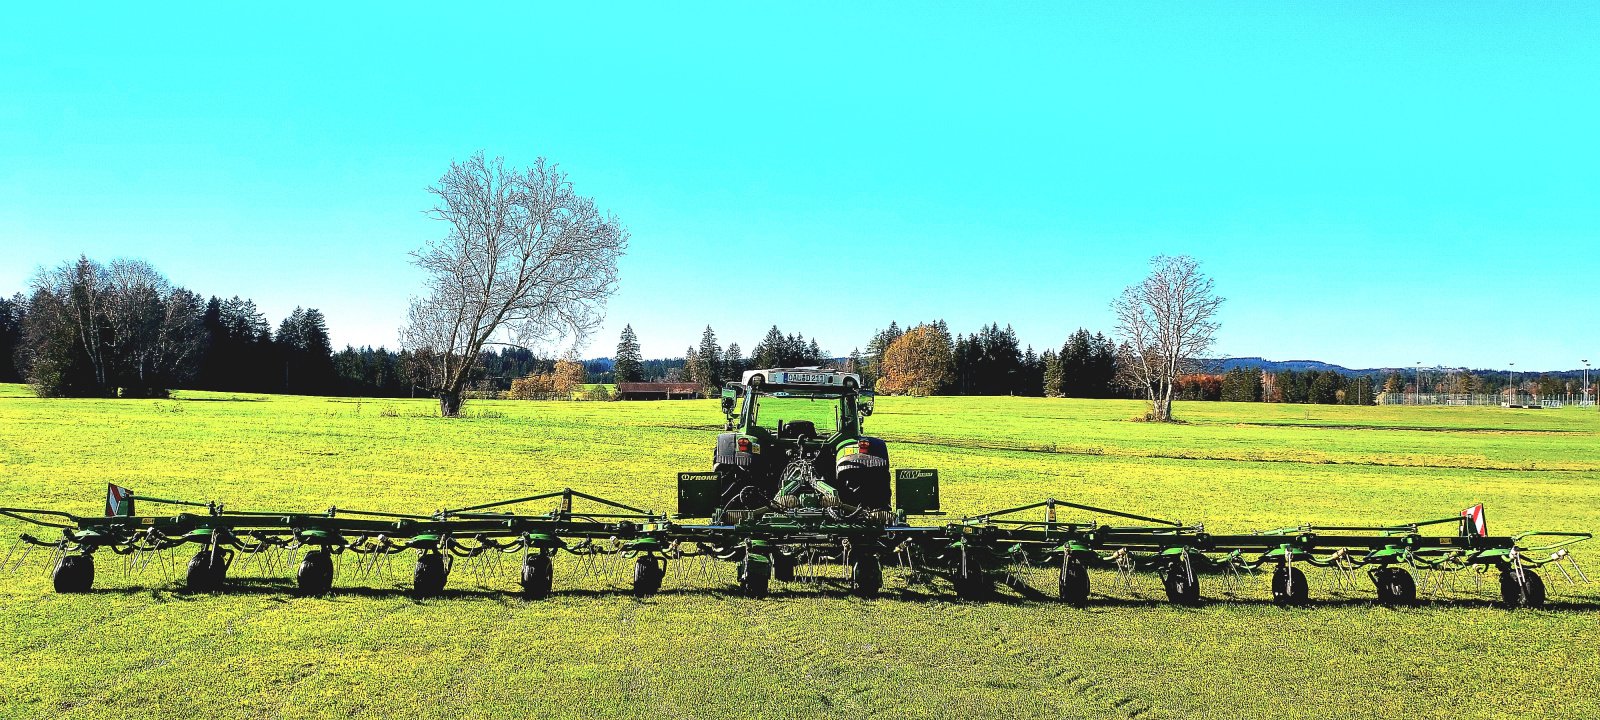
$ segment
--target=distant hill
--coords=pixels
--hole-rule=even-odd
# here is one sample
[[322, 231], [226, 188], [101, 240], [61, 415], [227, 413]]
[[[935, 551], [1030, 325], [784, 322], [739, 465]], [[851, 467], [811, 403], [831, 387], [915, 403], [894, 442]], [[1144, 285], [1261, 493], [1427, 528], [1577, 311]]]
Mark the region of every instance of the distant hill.
[[1256, 368], [1274, 372], [1289, 370], [1298, 371], [1316, 370], [1321, 371], [1332, 371], [1348, 375], [1359, 375], [1378, 374], [1390, 371], [1390, 368], [1352, 369], [1321, 361], [1305, 360], [1272, 361], [1260, 357], [1237, 357], [1202, 361], [1205, 367], [1216, 372], [1224, 372], [1237, 368]]

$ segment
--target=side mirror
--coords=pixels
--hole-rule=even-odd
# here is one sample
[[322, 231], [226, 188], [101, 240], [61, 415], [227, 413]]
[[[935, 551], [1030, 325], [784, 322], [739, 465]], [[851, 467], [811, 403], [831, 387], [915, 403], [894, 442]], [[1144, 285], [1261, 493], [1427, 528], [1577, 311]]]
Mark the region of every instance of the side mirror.
[[743, 389], [742, 385], [735, 383], [730, 383], [723, 388], [721, 395], [721, 408], [725, 415], [731, 416], [734, 412], [737, 398], [741, 395]]
[[863, 393], [858, 400], [858, 410], [863, 417], [871, 416], [873, 412], [873, 408], [875, 397], [871, 394]]
[[721, 408], [725, 415], [732, 415], [735, 407], [735, 398], [724, 396], [721, 399]]

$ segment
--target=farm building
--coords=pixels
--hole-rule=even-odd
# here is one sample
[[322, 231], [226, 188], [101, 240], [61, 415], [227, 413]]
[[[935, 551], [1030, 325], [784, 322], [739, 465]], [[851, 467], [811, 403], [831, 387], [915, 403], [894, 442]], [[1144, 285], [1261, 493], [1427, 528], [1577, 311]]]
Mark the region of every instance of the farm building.
[[701, 387], [694, 383], [648, 382], [638, 382], [634, 383], [617, 383], [616, 388], [616, 400], [663, 400], [695, 398], [701, 396]]

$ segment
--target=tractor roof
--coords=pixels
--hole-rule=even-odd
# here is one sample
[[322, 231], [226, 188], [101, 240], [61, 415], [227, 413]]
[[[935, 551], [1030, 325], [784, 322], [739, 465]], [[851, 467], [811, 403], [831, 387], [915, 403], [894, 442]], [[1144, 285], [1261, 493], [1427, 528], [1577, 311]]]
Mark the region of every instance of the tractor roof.
[[811, 367], [807, 368], [774, 368], [750, 370], [742, 374], [742, 383], [748, 387], [765, 391], [784, 391], [794, 394], [834, 394], [859, 392], [861, 379], [858, 374], [831, 369]]

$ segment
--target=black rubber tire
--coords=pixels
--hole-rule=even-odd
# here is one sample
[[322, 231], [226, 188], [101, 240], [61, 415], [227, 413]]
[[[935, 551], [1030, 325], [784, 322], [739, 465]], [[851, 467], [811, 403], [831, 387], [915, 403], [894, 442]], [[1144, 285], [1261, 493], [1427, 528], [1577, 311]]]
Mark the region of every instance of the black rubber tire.
[[231, 551], [224, 548], [212, 549], [204, 549], [196, 553], [187, 566], [186, 579], [186, 587], [191, 592], [214, 592], [223, 589], [226, 582], [226, 572], [232, 557]]
[[1274, 603], [1281, 606], [1302, 605], [1308, 601], [1309, 589], [1304, 573], [1296, 567], [1280, 565], [1274, 569], [1271, 581], [1272, 597]]
[[1522, 581], [1519, 582], [1516, 571], [1510, 568], [1501, 569], [1500, 578], [1501, 594], [1504, 605], [1511, 608], [1539, 608], [1544, 605], [1546, 598], [1545, 586], [1538, 574], [1528, 567], [1521, 570]]
[[88, 592], [92, 586], [94, 577], [94, 569], [92, 557], [86, 554], [76, 554], [62, 557], [58, 562], [53, 572], [53, 583], [56, 593], [79, 593]]
[[882, 586], [883, 578], [881, 565], [879, 559], [871, 554], [856, 559], [852, 562], [851, 575], [851, 593], [863, 598], [870, 598], [876, 596]]
[[660, 589], [664, 575], [664, 568], [658, 558], [652, 556], [642, 555], [636, 558], [632, 583], [632, 592], [635, 597], [641, 598], [656, 594]]
[[793, 582], [795, 575], [795, 560], [793, 556], [787, 555], [779, 551], [775, 550], [768, 555], [771, 562], [773, 579], [782, 582]]
[[1163, 587], [1170, 602], [1184, 606], [1195, 606], [1200, 604], [1200, 596], [1199, 577], [1193, 573], [1191, 565], [1180, 560], [1167, 565], [1162, 577]]
[[738, 562], [738, 582], [741, 593], [747, 597], [756, 598], [762, 598], [768, 595], [772, 573], [770, 561], [757, 561], [748, 556]]
[[314, 550], [306, 553], [296, 573], [297, 588], [300, 594], [306, 596], [319, 596], [327, 594], [331, 589], [333, 583], [334, 567], [330, 554], [325, 550]]
[[522, 567], [521, 582], [524, 598], [531, 600], [543, 599], [551, 593], [553, 586], [553, 566], [552, 559], [549, 555], [542, 553], [534, 553], [527, 556]]
[[418, 556], [414, 570], [413, 581], [413, 595], [418, 598], [424, 598], [436, 596], [442, 593], [448, 581], [449, 567], [443, 554], [438, 552], [424, 552]]
[[959, 597], [969, 600], [981, 600], [986, 599], [993, 593], [993, 582], [975, 558], [968, 557], [963, 565], [959, 565], [952, 574], [951, 578]]
[[1384, 567], [1376, 570], [1371, 575], [1377, 591], [1377, 598], [1380, 603], [1389, 606], [1406, 606], [1416, 604], [1416, 587], [1414, 579], [1408, 571], [1397, 567]]
[[1077, 607], [1083, 607], [1087, 605], [1091, 586], [1087, 569], [1081, 560], [1070, 558], [1061, 565], [1058, 580], [1058, 593], [1061, 600]]

